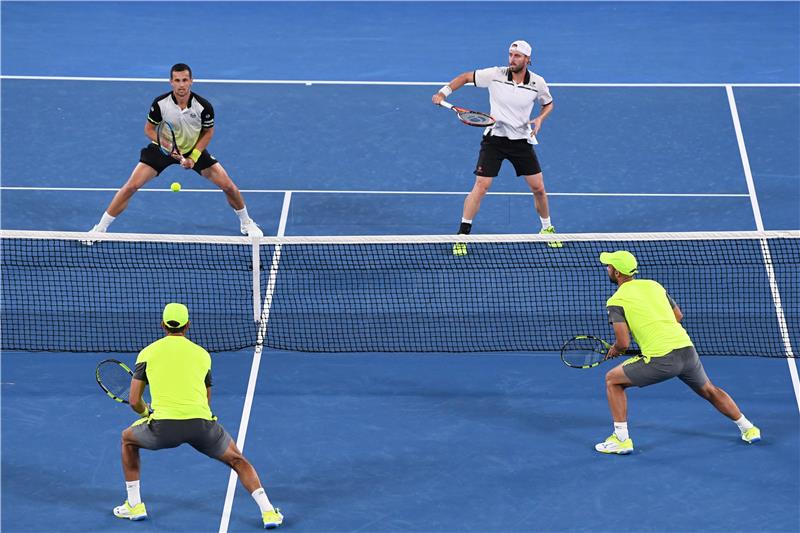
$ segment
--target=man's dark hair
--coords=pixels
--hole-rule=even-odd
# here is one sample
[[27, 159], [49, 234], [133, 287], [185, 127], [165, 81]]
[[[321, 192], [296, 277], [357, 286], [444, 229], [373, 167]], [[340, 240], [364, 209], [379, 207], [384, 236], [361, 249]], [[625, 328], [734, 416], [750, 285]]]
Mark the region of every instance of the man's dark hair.
[[[188, 325], [188, 322], [182, 326], [178, 327], [170, 327], [173, 325], [177, 325], [178, 323], [174, 321], [169, 321], [164, 323], [165, 327], [169, 333], [181, 333], [185, 331]], [[184, 70], [183, 68], [179, 70]]]
[[192, 71], [190, 67], [186, 64], [182, 63], [177, 63], [171, 67], [170, 74], [170, 79], [172, 79], [172, 74], [175, 72], [186, 71], [190, 72], [189, 73], [190, 78], [192, 78]]

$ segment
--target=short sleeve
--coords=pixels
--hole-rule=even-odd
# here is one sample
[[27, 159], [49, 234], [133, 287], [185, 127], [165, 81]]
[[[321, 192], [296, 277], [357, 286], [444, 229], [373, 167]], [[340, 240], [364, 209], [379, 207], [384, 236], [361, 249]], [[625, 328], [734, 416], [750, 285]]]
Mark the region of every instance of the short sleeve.
[[147, 362], [137, 362], [133, 374], [133, 378], [148, 383], [146, 372], [146, 368]]
[[155, 99], [152, 103], [148, 114], [147, 119], [151, 124], [157, 125], [162, 122], [163, 119], [160, 107], [158, 103], [160, 97]]
[[210, 103], [206, 103], [206, 104], [201, 115], [201, 125], [202, 129], [209, 129], [214, 127], [214, 111], [213, 107]]
[[613, 324], [616, 323], [626, 322], [624, 307], [620, 306], [611, 305], [607, 307], [609, 323]]
[[665, 292], [667, 298], [669, 302], [671, 308], [674, 309], [678, 306], [677, 302], [668, 294], [670, 293]]
[[495, 78], [496, 79], [503, 74], [499, 67], [491, 67], [489, 68], [475, 70], [473, 75], [475, 87], [487, 88]]
[[538, 93], [537, 100], [539, 104], [543, 106], [552, 103], [553, 99], [548, 86], [544, 79], [541, 79], [541, 86], [537, 86]]

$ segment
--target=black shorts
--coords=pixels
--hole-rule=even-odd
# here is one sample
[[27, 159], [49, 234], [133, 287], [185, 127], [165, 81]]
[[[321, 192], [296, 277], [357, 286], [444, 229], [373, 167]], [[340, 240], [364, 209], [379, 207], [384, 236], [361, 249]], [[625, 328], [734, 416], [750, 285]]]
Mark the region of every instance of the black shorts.
[[[140, 162], [152, 167], [159, 174], [170, 165], [179, 164], [179, 161], [170, 156], [164, 155], [156, 144], [152, 143], [141, 150], [140, 157]], [[219, 162], [207, 150], [203, 150], [198, 160], [194, 165], [192, 169], [199, 174], [204, 170]], [[183, 156], [188, 157], [188, 153]]]
[[504, 137], [485, 135], [482, 141], [477, 165], [474, 174], [486, 177], [497, 177], [503, 160], [507, 159], [511, 162], [515, 169], [517, 176], [526, 176], [538, 174], [542, 171], [532, 145], [524, 139], [512, 140]]
[[184, 443], [188, 443], [197, 450], [213, 458], [217, 459], [225, 453], [232, 438], [217, 420], [193, 419], [185, 420], [144, 420], [138, 421], [131, 426], [134, 437], [142, 449], [156, 450], [176, 447]]

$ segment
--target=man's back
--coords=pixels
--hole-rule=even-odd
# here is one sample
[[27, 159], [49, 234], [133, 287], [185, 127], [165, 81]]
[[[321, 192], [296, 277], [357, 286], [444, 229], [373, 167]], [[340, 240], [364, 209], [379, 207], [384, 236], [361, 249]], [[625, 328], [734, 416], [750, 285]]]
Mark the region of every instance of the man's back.
[[657, 281], [641, 279], [633, 279], [622, 284], [615, 293], [607, 302], [610, 313], [615, 307], [623, 309], [625, 319], [643, 354], [650, 356], [662, 356], [676, 349], [691, 346], [692, 342], [684, 328], [677, 322], [672, 307], [672, 302], [665, 289]]
[[153, 419], [192, 419], [197, 418], [210, 420], [212, 417], [207, 398], [207, 387], [211, 385], [210, 371], [211, 361], [209, 354], [205, 349], [182, 336], [169, 335], [151, 344], [141, 351], [137, 359], [135, 377], [148, 382], [152, 399]]

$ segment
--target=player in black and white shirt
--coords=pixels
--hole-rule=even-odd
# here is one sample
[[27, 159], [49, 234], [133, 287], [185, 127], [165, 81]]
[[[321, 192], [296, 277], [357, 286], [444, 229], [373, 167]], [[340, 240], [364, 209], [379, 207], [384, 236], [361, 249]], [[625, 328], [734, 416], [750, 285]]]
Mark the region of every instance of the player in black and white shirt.
[[[488, 88], [490, 96], [490, 113], [496, 120], [496, 124], [485, 129], [475, 172], [476, 180], [473, 188], [465, 200], [459, 234], [469, 234], [481, 202], [499, 171], [503, 160], [507, 159], [512, 163], [518, 176], [523, 176], [533, 194], [535, 207], [541, 221], [541, 233], [546, 234], [556, 233], [551, 223], [547, 197], [541, 169], [533, 147], [535, 135], [541, 130], [543, 120], [553, 111], [553, 99], [543, 78], [527, 69], [531, 60], [531, 47], [526, 41], [518, 40], [511, 44], [509, 50], [509, 62], [507, 67], [494, 67], [462, 73], [442, 88], [432, 98], [433, 104], [438, 104], [459, 88], [468, 83], [472, 83], [477, 87]], [[452, 250], [455, 255], [467, 254], [465, 243], [457, 243]], [[537, 117], [531, 120], [531, 113], [536, 102], [541, 106]], [[552, 247], [561, 247], [561, 242], [553, 241], [547, 244]]]
[[[241, 233], [252, 236], [262, 236], [261, 230], [249, 216], [241, 193], [224, 168], [206, 149], [214, 134], [214, 109], [208, 101], [191, 91], [192, 81], [192, 70], [187, 64], [178, 63], [171, 68], [170, 75], [171, 92], [156, 97], [151, 106], [144, 129], [145, 135], [151, 140], [150, 144], [141, 150], [140, 160], [128, 180], [117, 192], [99, 222], [89, 231], [96, 232], [106, 232], [109, 226], [125, 209], [129, 201], [138, 190], [170, 165], [180, 164], [186, 169], [192, 169], [219, 187], [225, 194], [229, 203], [239, 217]], [[178, 146], [185, 159], [181, 162], [160, 152], [155, 127], [164, 120], [170, 122], [174, 129]]]

